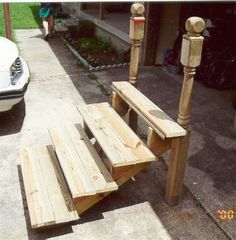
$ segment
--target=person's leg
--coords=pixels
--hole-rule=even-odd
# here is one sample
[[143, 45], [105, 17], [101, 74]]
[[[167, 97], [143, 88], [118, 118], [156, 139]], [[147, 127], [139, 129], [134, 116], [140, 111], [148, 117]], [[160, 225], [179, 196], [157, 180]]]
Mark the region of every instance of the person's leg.
[[49, 34], [52, 35], [54, 28], [54, 19], [53, 15], [50, 15], [48, 18], [49, 30]]
[[49, 23], [47, 18], [43, 18], [42, 21], [45, 33], [45, 35], [44, 39], [47, 41], [48, 40], [49, 32]]

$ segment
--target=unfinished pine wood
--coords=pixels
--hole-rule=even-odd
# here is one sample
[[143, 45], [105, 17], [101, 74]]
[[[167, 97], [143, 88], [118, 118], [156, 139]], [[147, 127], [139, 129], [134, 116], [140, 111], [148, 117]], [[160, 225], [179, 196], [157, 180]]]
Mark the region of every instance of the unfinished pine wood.
[[180, 60], [184, 67], [184, 76], [180, 100], [179, 105], [179, 110], [177, 122], [183, 127], [188, 130], [190, 121], [191, 113], [190, 115], [191, 104], [192, 90], [193, 88], [194, 76], [196, 72], [196, 68], [200, 65], [203, 42], [204, 38], [199, 34], [204, 30], [205, 24], [204, 19], [197, 17], [190, 17], [186, 22], [185, 26], [188, 34], [184, 34], [182, 38], [181, 58]]
[[128, 112], [127, 120], [128, 124], [132, 130], [136, 133], [137, 133], [138, 125], [138, 115], [131, 107]]
[[186, 131], [172, 119], [157, 106], [139, 91], [128, 82], [123, 81], [121, 82], [113, 82], [112, 85], [113, 90], [119, 94], [123, 100], [127, 102], [131, 108], [141, 116], [155, 131], [162, 139], [168, 138], [182, 136], [186, 135]]
[[[77, 211], [79, 215], [83, 213], [90, 208], [95, 204], [100, 201], [112, 192], [106, 192], [108, 193], [103, 193], [92, 196], [84, 197], [75, 201], [75, 206]], [[144, 163], [136, 165], [131, 166], [133, 167], [128, 166], [129, 170], [126, 171], [122, 173], [118, 179], [116, 181], [119, 187], [131, 179], [131, 177], [135, 176], [136, 174], [140, 172], [147, 167], [150, 163], [150, 162], [148, 163]]]
[[70, 195], [68, 188], [55, 155], [51, 146], [39, 146], [21, 150], [21, 166], [27, 202], [30, 218], [32, 228], [37, 228], [49, 226], [76, 220], [79, 218]]
[[112, 94], [112, 106], [114, 109], [120, 116], [124, 116], [127, 112], [129, 110], [129, 106], [128, 105], [117, 93], [113, 91]]
[[147, 141], [147, 145], [150, 150], [157, 156], [159, 157], [171, 148], [171, 145], [172, 139], [168, 138], [164, 140], [161, 138], [159, 136], [151, 127], [148, 127]]
[[204, 38], [199, 34], [203, 31], [205, 26], [204, 19], [197, 17], [192, 17], [186, 20], [185, 26], [187, 33], [183, 35], [181, 53], [181, 62], [184, 67], [184, 77], [181, 94], [178, 117], [177, 122], [188, 131], [186, 136], [175, 139], [172, 140], [172, 148], [170, 161], [169, 165], [166, 192], [166, 201], [171, 205], [176, 205], [180, 200], [182, 192], [184, 175], [186, 165], [190, 135], [189, 127], [190, 119], [191, 101], [194, 78], [196, 67], [200, 66], [203, 41]]
[[110, 175], [108, 171], [104, 165], [101, 159], [83, 130], [81, 125], [70, 125], [66, 126], [48, 129], [53, 142], [54, 147], [67, 182], [73, 199], [86, 196], [94, 195], [98, 193], [116, 190], [118, 188], [116, 184]]
[[166, 202], [170, 205], [177, 205], [179, 202], [181, 198], [182, 193], [183, 183], [185, 168], [187, 159], [189, 142], [190, 136], [190, 131], [186, 136], [173, 139], [172, 141], [171, 154], [169, 163], [167, 180], [166, 189], [166, 195], [165, 193]]
[[145, 162], [149, 162], [155, 160], [155, 156], [151, 152], [121, 118], [108, 103], [100, 103], [98, 104], [94, 104], [79, 106], [77, 107], [81, 114], [88, 127], [93, 134], [96, 139], [107, 157], [114, 167], [117, 167], [130, 165]]

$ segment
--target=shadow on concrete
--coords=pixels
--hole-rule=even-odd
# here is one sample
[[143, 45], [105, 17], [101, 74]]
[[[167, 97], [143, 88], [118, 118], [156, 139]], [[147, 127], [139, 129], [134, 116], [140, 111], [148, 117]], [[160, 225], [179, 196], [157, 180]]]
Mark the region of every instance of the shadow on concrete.
[[32, 239], [43, 240], [51, 237], [55, 237], [60, 236], [71, 233], [73, 232], [72, 227], [72, 223], [61, 225], [60, 224], [55, 227], [50, 227], [36, 230], [31, 228], [29, 213], [27, 206], [25, 190], [24, 189], [22, 172], [21, 167], [20, 165], [17, 165], [18, 175], [20, 186], [21, 193], [23, 206], [24, 208], [24, 212], [26, 227], [27, 227], [28, 239]]
[[198, 152], [189, 158], [188, 162], [191, 167], [196, 168], [206, 173], [208, 177], [210, 177], [213, 182], [213, 186], [217, 189], [223, 194], [230, 194], [235, 191], [236, 175], [236, 145], [233, 149], [233, 146], [228, 146], [228, 149], [224, 148], [217, 143], [215, 137], [210, 134], [210, 132], [208, 136], [204, 136], [203, 129], [198, 129], [198, 133], [201, 133], [203, 137], [203, 141], [205, 142], [204, 147]]
[[9, 111], [0, 113], [0, 136], [8, 135], [13, 134], [20, 132], [20, 131], [22, 127], [25, 115], [25, 103], [23, 98], [19, 103], [13, 106], [13, 108]]

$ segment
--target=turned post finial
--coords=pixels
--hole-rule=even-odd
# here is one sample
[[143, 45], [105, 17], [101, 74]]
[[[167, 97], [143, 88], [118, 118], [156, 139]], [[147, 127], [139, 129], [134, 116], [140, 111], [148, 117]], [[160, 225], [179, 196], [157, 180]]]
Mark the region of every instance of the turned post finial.
[[145, 9], [143, 5], [144, 4], [138, 3], [134, 3], [131, 7], [131, 12], [133, 16], [137, 16], [145, 14], [144, 13]]
[[203, 43], [204, 38], [201, 36], [201, 32], [205, 29], [205, 23], [203, 19], [198, 17], [191, 17], [186, 20], [185, 26], [187, 33], [183, 35], [182, 41], [181, 56], [180, 61], [184, 67], [184, 78], [179, 106], [179, 112], [177, 122], [186, 129], [188, 130], [190, 121], [190, 110], [192, 90], [193, 84], [194, 76], [196, 72], [196, 68], [200, 65]]
[[205, 27], [205, 23], [203, 19], [199, 17], [191, 17], [187, 19], [185, 25], [185, 29], [186, 27], [187, 34], [192, 35], [197, 35], [201, 33], [204, 29]]
[[203, 42], [204, 38], [199, 34], [204, 30], [205, 24], [205, 23], [203, 19], [198, 17], [189, 17], [191, 18], [187, 19], [185, 25], [187, 33], [183, 35], [182, 44], [181, 54], [181, 58], [180, 60], [184, 67], [192, 68], [196, 68], [200, 65], [202, 49]]

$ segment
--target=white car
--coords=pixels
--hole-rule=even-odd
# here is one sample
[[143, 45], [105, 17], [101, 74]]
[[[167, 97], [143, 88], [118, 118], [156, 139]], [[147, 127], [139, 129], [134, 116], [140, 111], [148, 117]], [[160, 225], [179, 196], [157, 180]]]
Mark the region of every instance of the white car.
[[6, 111], [10, 110], [13, 106], [21, 101], [24, 96], [29, 80], [30, 75], [29, 68], [27, 62], [23, 58], [19, 56], [19, 52], [17, 47], [15, 43], [3, 37], [0, 37], [0, 112]]

